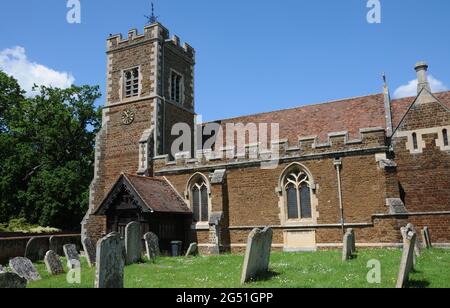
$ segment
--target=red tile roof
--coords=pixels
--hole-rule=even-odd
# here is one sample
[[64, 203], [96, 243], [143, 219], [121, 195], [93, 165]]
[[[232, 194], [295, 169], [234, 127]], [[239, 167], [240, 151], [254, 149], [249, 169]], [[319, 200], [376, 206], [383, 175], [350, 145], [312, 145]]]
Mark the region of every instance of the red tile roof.
[[167, 181], [161, 178], [139, 176], [127, 174], [125, 174], [126, 179], [128, 180], [148, 208], [153, 211], [163, 213], [191, 213], [191, 211], [185, 202]]
[[[251, 123], [279, 123], [280, 133], [280, 139], [288, 139], [290, 146], [297, 145], [299, 137], [318, 136], [320, 142], [326, 142], [329, 133], [347, 131], [349, 132], [350, 139], [358, 139], [360, 136], [359, 131], [363, 128], [375, 128], [379, 127], [386, 128], [384, 105], [384, 97], [383, 93], [366, 96], [346, 99], [313, 105], [308, 105], [296, 108], [257, 114], [215, 121], [225, 127], [225, 123], [240, 123], [244, 124]], [[415, 97], [392, 100], [393, 124], [394, 128], [398, 125], [410, 106], [414, 102]], [[436, 94], [434, 95], [450, 108], [450, 91]]]

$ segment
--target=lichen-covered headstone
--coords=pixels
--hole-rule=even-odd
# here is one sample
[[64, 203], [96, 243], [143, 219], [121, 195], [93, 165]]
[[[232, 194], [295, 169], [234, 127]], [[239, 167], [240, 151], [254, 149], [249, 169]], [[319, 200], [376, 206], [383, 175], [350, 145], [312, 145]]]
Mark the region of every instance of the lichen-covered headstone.
[[96, 273], [95, 288], [124, 288], [124, 283], [125, 251], [124, 243], [119, 233], [113, 232], [100, 240], [97, 245], [96, 260]]
[[187, 257], [192, 256], [196, 256], [198, 253], [198, 244], [196, 243], [191, 243], [187, 251], [185, 256]]
[[80, 256], [77, 250], [77, 249], [76, 245], [72, 244], [67, 244], [63, 246], [63, 250], [67, 261], [67, 265], [69, 269], [73, 269], [80, 265]]
[[159, 240], [157, 235], [151, 232], [144, 234], [144, 239], [146, 250], [147, 256], [149, 260], [154, 261], [160, 254], [159, 244]]
[[353, 258], [353, 257], [356, 253], [356, 247], [355, 234], [353, 229], [348, 229], [345, 234], [343, 240], [342, 260], [345, 262]]
[[256, 227], [249, 235], [247, 245], [243, 266], [241, 280], [241, 285], [253, 279], [255, 279], [260, 275], [268, 272], [269, 268], [269, 265], [271, 249], [273, 233], [271, 228], [266, 228], [262, 230]]
[[414, 267], [414, 256], [415, 252], [414, 252], [416, 240], [416, 235], [417, 234], [406, 228], [402, 228], [401, 231], [404, 240], [403, 241], [404, 245], [403, 246], [403, 252], [396, 287], [401, 288], [405, 287], [408, 281], [410, 273]]
[[45, 254], [49, 249], [49, 241], [48, 237], [31, 237], [27, 243], [25, 251], [25, 258], [27, 258], [33, 262], [43, 260], [45, 256]]
[[89, 267], [93, 267], [95, 266], [96, 258], [96, 248], [94, 244], [94, 243], [90, 237], [87, 237], [82, 240], [82, 242], [83, 248], [86, 255], [86, 257]]
[[137, 263], [141, 261], [142, 253], [141, 232], [140, 227], [140, 223], [136, 222], [131, 222], [126, 226], [125, 231], [125, 236], [126, 258], [126, 264], [128, 265], [132, 264]]
[[20, 276], [28, 281], [37, 281], [41, 279], [41, 278], [38, 272], [30, 260], [26, 258], [21, 257], [17, 257], [15, 258], [10, 260], [9, 262], [9, 266], [13, 272]]
[[21, 277], [15, 273], [0, 273], [0, 289], [22, 289], [26, 288], [27, 283], [26, 279]]
[[[420, 244], [418, 240], [416, 240], [415, 246], [414, 248], [415, 252], [415, 256], [420, 257], [421, 255], [421, 249]], [[410, 223], [405, 227], [409, 230], [416, 234], [417, 237], [417, 232], [415, 226], [412, 224]]]
[[54, 251], [51, 250], [46, 253], [44, 260], [47, 270], [51, 275], [59, 275], [64, 273], [65, 272], [62, 264], [60, 258]]

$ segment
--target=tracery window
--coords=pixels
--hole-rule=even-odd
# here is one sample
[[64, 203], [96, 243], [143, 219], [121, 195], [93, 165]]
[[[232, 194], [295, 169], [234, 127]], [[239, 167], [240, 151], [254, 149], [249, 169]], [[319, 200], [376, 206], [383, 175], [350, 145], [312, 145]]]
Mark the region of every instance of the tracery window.
[[196, 222], [209, 222], [209, 196], [208, 185], [206, 181], [202, 176], [198, 176], [193, 182], [190, 186], [190, 194], [191, 206], [193, 213], [193, 220]]
[[294, 168], [293, 170], [289, 171], [285, 177], [283, 185], [284, 185], [285, 201], [286, 199], [287, 216], [288, 220], [308, 219], [312, 218], [311, 195], [311, 183], [308, 175], [303, 171], [299, 168]]

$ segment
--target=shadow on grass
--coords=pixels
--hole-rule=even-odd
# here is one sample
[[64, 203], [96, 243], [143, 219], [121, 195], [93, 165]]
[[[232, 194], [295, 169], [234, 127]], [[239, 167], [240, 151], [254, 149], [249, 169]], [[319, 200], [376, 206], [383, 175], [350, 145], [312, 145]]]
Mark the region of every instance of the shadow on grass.
[[411, 280], [407, 283], [406, 287], [409, 288], [428, 288], [430, 286], [430, 282], [429, 282], [425, 280]]
[[252, 282], [256, 281], [268, 281], [275, 277], [279, 276], [280, 274], [280, 273], [272, 271], [269, 270], [269, 271], [258, 275], [254, 280], [254, 281], [252, 279]]

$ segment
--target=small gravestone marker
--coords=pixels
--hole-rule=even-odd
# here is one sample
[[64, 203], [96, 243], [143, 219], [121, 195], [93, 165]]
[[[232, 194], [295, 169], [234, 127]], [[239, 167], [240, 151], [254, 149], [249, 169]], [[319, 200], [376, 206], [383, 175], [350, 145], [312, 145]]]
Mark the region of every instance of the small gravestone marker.
[[96, 256], [96, 248], [94, 244], [94, 243], [90, 237], [87, 237], [82, 240], [82, 242], [83, 248], [86, 255], [86, 257], [89, 267], [93, 267], [95, 266]]
[[[420, 257], [421, 253], [421, 249], [420, 244], [418, 240], [416, 240], [415, 246], [414, 248], [416, 257]], [[406, 227], [409, 231], [411, 231], [416, 234], [417, 237], [417, 232], [415, 226], [413, 224], [409, 223]]]
[[113, 232], [100, 240], [97, 245], [96, 260], [96, 273], [95, 288], [124, 288], [124, 283], [125, 251], [124, 243], [119, 233]]
[[136, 263], [141, 261], [142, 249], [141, 238], [140, 223], [136, 222], [131, 222], [126, 226], [125, 233], [125, 237], [126, 259], [126, 264], [128, 265]]
[[271, 228], [266, 228], [262, 230], [256, 227], [249, 235], [247, 245], [244, 261], [242, 272], [241, 281], [241, 285], [253, 279], [257, 279], [257, 276], [268, 272], [269, 268], [270, 255], [272, 242], [273, 233]]
[[192, 256], [196, 256], [198, 253], [198, 244], [196, 243], [191, 243], [187, 251], [185, 256], [187, 257]]
[[60, 258], [54, 251], [51, 250], [46, 253], [44, 260], [47, 270], [51, 275], [59, 275], [64, 273], [64, 269], [62, 264]]
[[432, 248], [432, 243], [429, 230], [428, 227], [424, 227], [423, 231], [422, 229], [423, 244], [425, 248], [430, 249]]
[[16, 257], [18, 258], [11, 259], [9, 262], [9, 266], [13, 272], [20, 276], [28, 281], [36, 281], [41, 279], [41, 278], [39, 274], [30, 260], [26, 258], [20, 257]]
[[22, 289], [26, 288], [27, 283], [26, 279], [21, 277], [15, 273], [0, 273], [0, 289]]
[[151, 232], [144, 234], [144, 239], [146, 250], [147, 256], [151, 261], [155, 261], [157, 256], [161, 255], [160, 254], [159, 244], [159, 240], [157, 235]]
[[48, 237], [31, 237], [27, 243], [25, 251], [25, 258], [27, 258], [33, 262], [43, 260], [46, 252], [49, 250], [49, 241]]
[[342, 261], [344, 262], [349, 260], [351, 259], [353, 255], [352, 252], [353, 248], [352, 239], [352, 235], [350, 232], [346, 232], [343, 239], [343, 240]]
[[73, 269], [80, 265], [80, 256], [77, 250], [76, 245], [72, 244], [67, 244], [63, 246], [63, 250], [66, 258], [67, 260], [67, 265], [69, 269]]
[[396, 287], [401, 288], [405, 287], [408, 281], [410, 273], [414, 268], [414, 257], [415, 251], [414, 253], [416, 238], [416, 234], [410, 230], [406, 228], [402, 228], [401, 231], [404, 240], [403, 241], [404, 244], [403, 251], [397, 283]]

